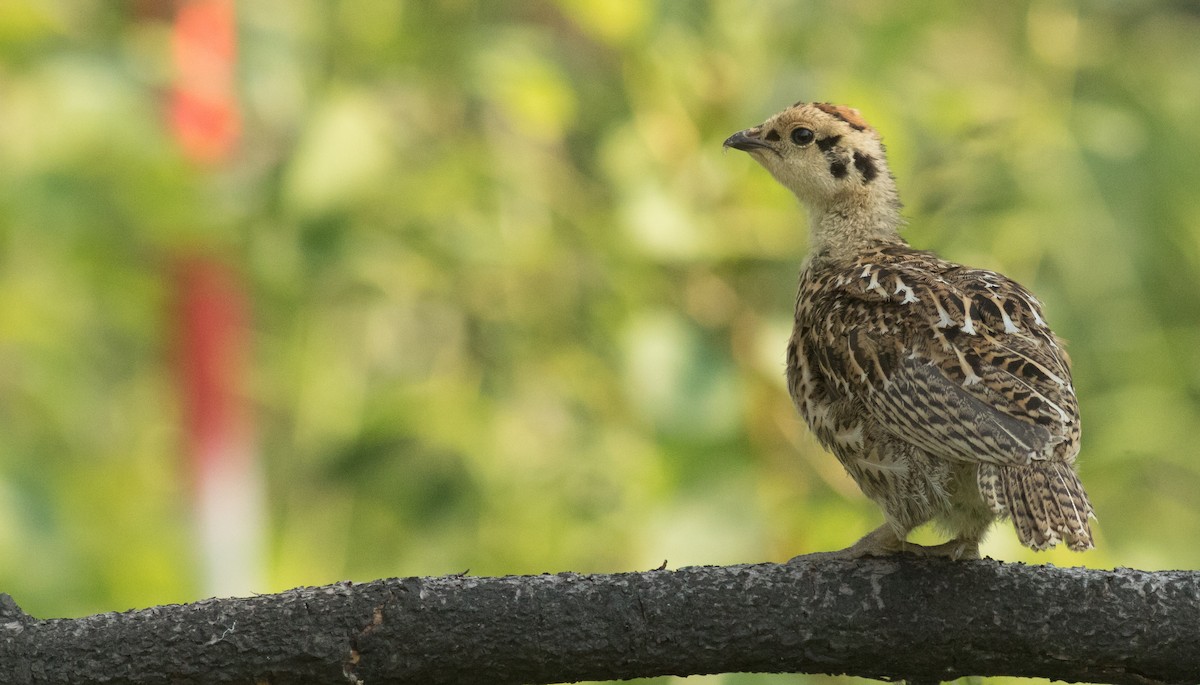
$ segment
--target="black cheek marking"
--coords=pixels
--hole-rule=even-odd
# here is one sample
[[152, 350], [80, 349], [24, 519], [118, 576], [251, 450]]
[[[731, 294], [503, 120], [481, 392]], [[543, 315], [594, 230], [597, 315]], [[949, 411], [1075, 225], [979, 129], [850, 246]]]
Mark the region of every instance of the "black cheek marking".
[[831, 174], [837, 179], [844, 178], [848, 172], [846, 164], [840, 160], [832, 162], [829, 168]]
[[830, 136], [817, 140], [816, 144], [822, 152], [827, 152], [835, 146], [837, 145], [841, 138], [841, 136], [834, 135], [836, 136]]
[[780, 135], [777, 130], [772, 129], [772, 130], [768, 132], [764, 138], [765, 140], [774, 142], [780, 140]]
[[862, 175], [864, 183], [870, 183], [878, 174], [878, 170], [871, 156], [855, 151], [853, 155], [853, 161], [854, 165]]

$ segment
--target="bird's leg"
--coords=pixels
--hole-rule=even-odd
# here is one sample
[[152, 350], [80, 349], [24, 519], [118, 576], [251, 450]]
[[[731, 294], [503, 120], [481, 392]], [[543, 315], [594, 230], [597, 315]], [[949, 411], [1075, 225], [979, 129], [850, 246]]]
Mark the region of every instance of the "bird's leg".
[[795, 557], [788, 562], [794, 562], [812, 560], [852, 560], [870, 556], [887, 556], [906, 551], [911, 547], [919, 547], [905, 542], [903, 537], [889, 524], [885, 523], [865, 536], [849, 547], [836, 551], [811, 553]]

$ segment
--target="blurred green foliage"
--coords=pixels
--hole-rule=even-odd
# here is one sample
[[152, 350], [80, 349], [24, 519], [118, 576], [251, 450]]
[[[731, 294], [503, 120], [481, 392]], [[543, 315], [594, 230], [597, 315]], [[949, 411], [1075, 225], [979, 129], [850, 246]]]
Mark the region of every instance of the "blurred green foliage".
[[[1162, 569], [1200, 566], [1200, 461], [1195, 457], [1200, 403], [1200, 14], [1191, 2], [1031, 0], [1006, 3], [530, 1], [361, 2], [258, 0], [239, 4], [239, 73], [245, 131], [235, 160], [217, 170], [184, 161], [164, 124], [163, 94], [170, 82], [166, 23], [144, 1], [8, 0], [0, 8], [0, 586], [36, 616], [64, 616], [195, 599], [198, 591], [171, 343], [174, 297], [169, 261], [182, 251], [212, 252], [235, 266], [250, 285], [254, 309], [252, 391], [269, 491], [271, 591], [303, 584], [404, 575], [596, 572], [772, 560], [850, 544], [881, 518], [796, 418], [782, 383], [782, 352], [807, 228], [797, 203], [744, 155], [722, 155], [721, 140], [801, 98], [853, 104], [884, 133], [907, 208], [909, 241], [961, 262], [1002, 270], [1037, 291], [1073, 355], [1085, 426], [1081, 470], [1098, 512], [1098, 550], [1081, 555], [1021, 550], [1008, 527], [997, 527], [983, 551], [1006, 560]], [[823, 682], [822, 677], [714, 676], [705, 683]]]

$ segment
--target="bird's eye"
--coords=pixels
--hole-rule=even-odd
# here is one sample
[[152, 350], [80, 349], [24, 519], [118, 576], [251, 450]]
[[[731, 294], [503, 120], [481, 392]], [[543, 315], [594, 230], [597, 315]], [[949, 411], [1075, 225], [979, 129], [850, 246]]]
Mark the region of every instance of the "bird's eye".
[[815, 132], [809, 128], [799, 127], [792, 130], [790, 134], [790, 138], [793, 143], [798, 146], [805, 146], [811, 144], [815, 138]]

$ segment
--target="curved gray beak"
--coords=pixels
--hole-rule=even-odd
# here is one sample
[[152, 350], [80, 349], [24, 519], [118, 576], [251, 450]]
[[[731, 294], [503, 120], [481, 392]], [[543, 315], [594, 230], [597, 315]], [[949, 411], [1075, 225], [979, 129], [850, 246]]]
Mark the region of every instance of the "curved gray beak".
[[760, 148], [764, 148], [771, 149], [771, 146], [766, 142], [758, 138], [747, 135], [747, 131], [743, 130], [733, 134], [726, 139], [723, 144], [723, 148], [732, 148], [744, 151], [749, 151]]

